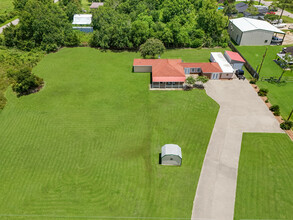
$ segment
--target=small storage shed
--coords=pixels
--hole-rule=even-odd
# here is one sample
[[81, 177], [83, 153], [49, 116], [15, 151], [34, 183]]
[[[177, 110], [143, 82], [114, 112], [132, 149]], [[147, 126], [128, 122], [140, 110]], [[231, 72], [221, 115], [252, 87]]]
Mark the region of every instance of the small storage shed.
[[[230, 64], [228, 62], [221, 52], [211, 52], [210, 59], [211, 62], [215, 62], [218, 63], [222, 71], [222, 74], [220, 76], [221, 79], [231, 79], [233, 76], [234, 70]], [[217, 79], [219, 79], [218, 77]]]
[[224, 56], [229, 63], [230, 63], [234, 70], [241, 69], [242, 69], [243, 65], [244, 65], [245, 61], [240, 55], [239, 53], [230, 51], [225, 51]]
[[172, 144], [167, 144], [162, 147], [161, 158], [161, 164], [164, 165], [171, 165], [180, 166], [182, 162], [182, 156], [181, 149], [178, 145]]

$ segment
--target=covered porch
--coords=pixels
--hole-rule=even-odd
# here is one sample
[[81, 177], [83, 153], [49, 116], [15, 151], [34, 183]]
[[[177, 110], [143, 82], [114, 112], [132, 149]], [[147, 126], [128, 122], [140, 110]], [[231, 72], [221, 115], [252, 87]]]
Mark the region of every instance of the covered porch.
[[151, 84], [151, 88], [163, 88], [161, 89], [170, 88], [183, 88], [183, 86], [184, 82], [152, 82]]

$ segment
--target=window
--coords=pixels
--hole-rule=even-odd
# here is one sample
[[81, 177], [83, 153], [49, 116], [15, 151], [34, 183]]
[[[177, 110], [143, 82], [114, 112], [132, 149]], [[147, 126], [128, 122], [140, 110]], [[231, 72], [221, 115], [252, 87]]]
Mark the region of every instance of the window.
[[173, 160], [173, 158], [170, 158], [170, 160]]
[[196, 72], [196, 68], [191, 68], [191, 73], [195, 73]]
[[264, 43], [267, 43], [268, 41], [269, 40], [265, 40]]

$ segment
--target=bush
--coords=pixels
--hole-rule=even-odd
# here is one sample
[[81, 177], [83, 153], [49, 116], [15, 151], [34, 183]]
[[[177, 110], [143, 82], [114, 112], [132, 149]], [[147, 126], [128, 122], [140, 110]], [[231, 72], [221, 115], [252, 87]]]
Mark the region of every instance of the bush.
[[145, 58], [148, 56], [152, 57], [150, 58], [155, 58], [156, 55], [160, 55], [165, 52], [165, 47], [163, 43], [159, 40], [154, 38], [149, 38], [145, 43], [140, 46], [139, 50], [141, 54], [142, 57]]
[[280, 128], [284, 130], [290, 130], [292, 128], [293, 124], [293, 122], [291, 121], [286, 121], [280, 124]]
[[8, 71], [7, 76], [13, 80], [12, 87], [13, 91], [17, 93], [18, 95], [19, 96], [26, 95], [31, 93], [41, 85], [42, 85], [43, 81], [44, 80], [36, 76], [31, 72], [31, 68], [27, 67], [26, 67], [24, 68], [23, 68], [18, 71], [12, 70]]
[[268, 103], [270, 101], [267, 99], [266, 98], [265, 103]]
[[272, 105], [269, 109], [273, 112], [280, 111], [280, 109], [279, 105]]
[[198, 76], [196, 80], [197, 81], [204, 83], [208, 82], [209, 79], [205, 76]]
[[191, 76], [190, 76], [186, 79], [186, 83], [192, 85], [194, 84], [196, 80]]
[[259, 96], [263, 96], [262, 97], [267, 95], [268, 91], [268, 89], [261, 88], [258, 93]]
[[257, 80], [258, 79], [254, 78], [250, 80], [249, 83], [252, 84], [256, 84]]

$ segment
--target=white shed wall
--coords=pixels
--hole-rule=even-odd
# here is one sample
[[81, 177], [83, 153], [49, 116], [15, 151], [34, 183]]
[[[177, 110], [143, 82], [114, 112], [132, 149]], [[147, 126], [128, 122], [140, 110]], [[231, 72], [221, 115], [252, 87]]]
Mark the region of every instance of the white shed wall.
[[[254, 31], [249, 31], [245, 32], [242, 34], [242, 38], [240, 44], [241, 45], [245, 46], [246, 45], [250, 46], [255, 45], [270, 45], [272, 38], [274, 34], [275, 33], [263, 30], [252, 30]], [[268, 42], [265, 42], [266, 41]]]
[[240, 45], [240, 41], [242, 36], [242, 31], [237, 28], [232, 22], [229, 22], [228, 28], [228, 32], [231, 38], [239, 45]]
[[179, 156], [173, 155], [167, 155], [163, 157], [162, 156], [161, 164], [164, 165], [175, 165], [180, 166], [181, 164], [181, 160], [182, 160]]
[[149, 72], [152, 72], [152, 66], [134, 66], [134, 72], [147, 72], [145, 73]]

